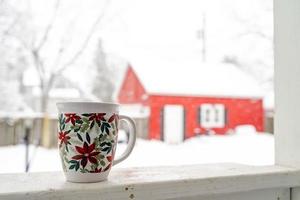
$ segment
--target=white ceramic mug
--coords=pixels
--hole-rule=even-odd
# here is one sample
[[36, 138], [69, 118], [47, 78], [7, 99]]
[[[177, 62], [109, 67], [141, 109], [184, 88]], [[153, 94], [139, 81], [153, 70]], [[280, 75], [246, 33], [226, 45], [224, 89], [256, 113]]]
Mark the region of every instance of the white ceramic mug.
[[[128, 157], [132, 151], [134, 147], [136, 139], [136, 129], [134, 121], [130, 118], [126, 116], [119, 115], [119, 105], [110, 103], [78, 102], [64, 102], [56, 104], [59, 112], [58, 133], [58, 145], [63, 168], [67, 181], [76, 182], [96, 182], [106, 180], [112, 166], [122, 161]], [[114, 159], [117, 143], [119, 120], [123, 120], [128, 123], [129, 131], [129, 138], [128, 145], [124, 153], [118, 158]]]

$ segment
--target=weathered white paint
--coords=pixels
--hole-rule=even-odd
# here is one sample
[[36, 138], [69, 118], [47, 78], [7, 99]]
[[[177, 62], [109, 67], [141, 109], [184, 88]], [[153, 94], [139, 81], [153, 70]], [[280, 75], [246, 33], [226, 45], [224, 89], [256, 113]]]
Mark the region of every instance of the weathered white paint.
[[[274, 0], [274, 25], [275, 47], [275, 112], [275, 162], [279, 165], [291, 166], [296, 168], [300, 167], [300, 110], [300, 31], [300, 0]], [[300, 200], [300, 188], [293, 188], [291, 194], [291, 200]]]
[[[232, 199], [240, 199], [237, 197], [242, 197], [242, 192], [255, 191], [253, 194], [258, 194], [256, 190], [262, 190], [272, 189], [274, 192], [266, 192], [266, 197], [276, 196], [277, 193], [284, 196], [281, 191], [274, 188], [287, 188], [295, 186], [300, 186], [300, 171], [291, 168], [276, 166], [257, 167], [234, 164], [211, 164], [209, 165], [199, 165], [179, 167], [132, 168], [130, 169], [113, 169], [107, 181], [98, 183], [91, 183], [87, 184], [66, 182], [62, 172], [21, 174], [6, 174], [0, 175], [0, 199], [66, 199], [64, 200], [73, 199], [139, 199], [186, 199], [194, 197], [201, 197], [210, 196], [211, 199], [221, 199], [222, 194], [229, 196], [236, 196]], [[257, 198], [262, 200], [263, 191]], [[274, 198], [266, 198], [266, 200]]]
[[295, 187], [291, 189], [291, 200], [299, 200], [300, 198], [300, 187]]
[[[198, 196], [189, 198], [189, 197], [183, 199], [186, 200], [290, 200], [290, 189], [286, 188], [279, 188], [275, 189], [271, 189], [257, 190], [251, 191], [241, 192], [226, 194], [221, 194], [205, 196]], [[174, 200], [178, 200], [183, 198], [178, 198], [176, 199], [171, 199]]]
[[275, 32], [274, 34], [275, 38], [275, 110], [276, 108], [275, 117], [275, 136], [276, 164], [300, 167], [300, 97], [300, 0], [274, 0]]

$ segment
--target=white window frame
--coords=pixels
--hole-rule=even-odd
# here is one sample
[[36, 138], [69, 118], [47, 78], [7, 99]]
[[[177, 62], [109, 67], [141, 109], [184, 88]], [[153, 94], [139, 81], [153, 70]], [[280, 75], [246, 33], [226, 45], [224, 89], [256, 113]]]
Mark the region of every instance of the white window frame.
[[276, 164], [296, 166], [300, 166], [300, 139], [299, 135], [300, 129], [299, 123], [300, 109], [300, 48], [300, 1], [294, 0], [275, 0], [274, 3], [274, 28], [275, 50], [274, 49], [275, 64], [275, 120], [274, 124], [275, 128], [275, 146], [276, 150], [275, 154], [276, 160]]
[[211, 128], [224, 128], [225, 126], [225, 106], [222, 104], [213, 104], [205, 103], [200, 105], [200, 123], [201, 127], [210, 129]]
[[[275, 68], [275, 119], [274, 123], [275, 129], [275, 165], [292, 166], [290, 167], [300, 168], [300, 118], [299, 120], [300, 112], [300, 11], [300, 1], [296, 0], [274, 0], [274, 39], [275, 47], [274, 52]], [[300, 199], [300, 189], [293, 188], [292, 193], [293, 199]]]
[[204, 197], [222, 194], [220, 198], [207, 198], [211, 199], [230, 199], [234, 200], [257, 199], [272, 200], [276, 199], [287, 200], [300, 200], [300, 77], [300, 0], [274, 0], [275, 32], [275, 132], [275, 166], [258, 167], [230, 164], [186, 166], [159, 168], [124, 169], [112, 170], [109, 181], [96, 184], [74, 184], [66, 183], [62, 174], [58, 172], [27, 174], [8, 174], [0, 175], [0, 199], [50, 199], [54, 198], [73, 199], [93, 199], [97, 198], [110, 199], [192, 199], [208, 199]]

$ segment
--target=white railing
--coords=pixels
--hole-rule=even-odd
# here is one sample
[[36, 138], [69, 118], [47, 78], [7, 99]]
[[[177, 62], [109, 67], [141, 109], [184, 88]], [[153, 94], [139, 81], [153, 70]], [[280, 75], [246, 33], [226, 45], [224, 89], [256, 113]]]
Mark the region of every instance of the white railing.
[[300, 186], [300, 171], [292, 168], [277, 166], [271, 166], [259, 167], [234, 164], [210, 164], [208, 165], [199, 165], [175, 167], [129, 168], [131, 169], [113, 169], [107, 181], [98, 183], [88, 183], [83, 184], [66, 182], [62, 172], [18, 174], [6, 174], [0, 175], [0, 199], [20, 199], [24, 200], [41, 199], [60, 199], [69, 200], [82, 199], [86, 200], [95, 199], [99, 199], [103, 200], [110, 199], [201, 199], [217, 200], [222, 199], [238, 200], [236, 199], [290, 200], [290, 187]]

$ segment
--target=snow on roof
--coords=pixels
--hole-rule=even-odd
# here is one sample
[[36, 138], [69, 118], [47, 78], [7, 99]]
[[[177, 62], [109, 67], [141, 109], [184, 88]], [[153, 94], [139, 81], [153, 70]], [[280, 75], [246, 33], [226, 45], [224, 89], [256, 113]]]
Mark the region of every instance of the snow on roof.
[[235, 66], [230, 64], [214, 63], [204, 63], [197, 59], [157, 59], [150, 58], [146, 59], [131, 59], [130, 63], [143, 85], [148, 93], [156, 94], [179, 95], [207, 96], [254, 97], [262, 97], [263, 93], [257, 82], [251, 77], [243, 72]]

